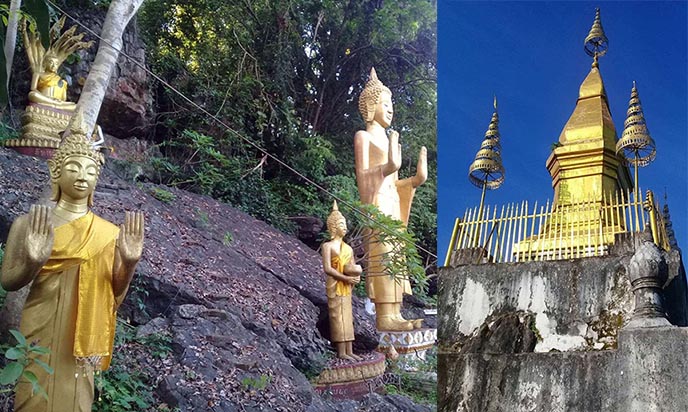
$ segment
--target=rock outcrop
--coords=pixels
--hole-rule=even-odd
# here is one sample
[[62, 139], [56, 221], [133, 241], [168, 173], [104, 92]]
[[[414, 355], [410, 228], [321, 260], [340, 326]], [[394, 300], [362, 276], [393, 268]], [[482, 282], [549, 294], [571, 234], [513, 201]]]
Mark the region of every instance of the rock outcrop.
[[[240, 406], [254, 405], [252, 410], [317, 411], [354, 410], [351, 405], [369, 410], [406, 410], [409, 401], [376, 395], [360, 402], [334, 403], [320, 398], [314, 391], [308, 379], [316, 375], [328, 357], [328, 343], [318, 327], [326, 317], [326, 296], [320, 256], [301, 242], [244, 213], [207, 197], [148, 183], [137, 183], [118, 177], [117, 169], [107, 165], [101, 174], [95, 197], [95, 213], [115, 223], [122, 223], [125, 210], [144, 210], [146, 218], [146, 236], [144, 254], [119, 316], [139, 328], [139, 334], [164, 333], [171, 337], [172, 353], [165, 370], [153, 371], [160, 376], [156, 393], [160, 400], [184, 410], [207, 410], [207, 405], [214, 404], [216, 411], [240, 410]], [[43, 161], [0, 148], [0, 242], [4, 242], [12, 221], [47, 194], [47, 167]], [[374, 319], [366, 314], [361, 301], [354, 296], [356, 339], [360, 347], [376, 346]], [[268, 383], [260, 390], [247, 390], [246, 383], [262, 380]]]

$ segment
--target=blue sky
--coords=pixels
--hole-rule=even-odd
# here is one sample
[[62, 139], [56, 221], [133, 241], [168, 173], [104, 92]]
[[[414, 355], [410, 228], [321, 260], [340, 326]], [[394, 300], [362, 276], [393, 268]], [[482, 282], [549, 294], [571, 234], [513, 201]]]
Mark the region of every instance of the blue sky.
[[609, 52], [600, 59], [600, 67], [618, 137], [622, 133], [632, 85], [636, 81], [648, 128], [657, 145], [657, 157], [653, 163], [639, 170], [640, 188], [653, 190], [663, 203], [665, 188], [679, 246], [688, 251], [687, 205], [688, 171], [687, 38], [688, 2], [472, 2], [439, 0], [438, 9], [438, 258], [443, 263], [455, 217], [463, 215], [465, 209], [479, 205], [480, 191], [468, 182], [467, 173], [491, 120], [493, 93], [498, 97], [503, 162], [506, 170], [506, 180], [500, 189], [487, 192], [485, 203], [498, 205], [525, 200], [542, 202], [553, 197], [550, 175], [545, 166], [551, 144], [557, 141], [575, 106], [580, 84], [589, 72], [592, 59], [583, 51], [583, 42], [591, 27], [596, 7], [600, 7], [602, 24], [609, 41]]

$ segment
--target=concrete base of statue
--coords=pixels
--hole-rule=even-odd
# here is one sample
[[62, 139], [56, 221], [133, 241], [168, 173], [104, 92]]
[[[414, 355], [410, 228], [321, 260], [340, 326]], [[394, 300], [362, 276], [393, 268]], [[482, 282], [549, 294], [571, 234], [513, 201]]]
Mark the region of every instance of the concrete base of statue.
[[384, 374], [386, 365], [385, 359], [385, 355], [379, 352], [373, 352], [368, 354], [358, 354], [364, 358], [360, 361], [336, 359], [330, 362], [317, 379], [314, 388], [320, 395], [326, 398], [336, 399], [340, 400], [347, 399], [359, 400], [369, 393], [381, 390], [383, 387], [382, 375]]
[[437, 337], [437, 329], [433, 328], [422, 328], [411, 331], [379, 331], [379, 338], [378, 351], [389, 354], [390, 353], [398, 353], [398, 367], [404, 370], [412, 371], [417, 369], [418, 363], [425, 362], [425, 355], [427, 350], [435, 346]]
[[10, 139], [4, 142], [5, 146], [9, 147], [23, 154], [44, 158], [51, 158], [54, 150], [59, 147], [61, 140], [60, 133], [67, 128], [73, 112], [35, 103], [29, 103], [22, 117], [22, 123], [21, 138], [17, 139]]

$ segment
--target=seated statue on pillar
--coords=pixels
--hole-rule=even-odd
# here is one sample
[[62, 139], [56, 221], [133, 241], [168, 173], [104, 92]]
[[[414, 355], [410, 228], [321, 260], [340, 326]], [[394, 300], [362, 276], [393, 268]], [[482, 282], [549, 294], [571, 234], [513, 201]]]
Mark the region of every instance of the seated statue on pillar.
[[[415, 189], [427, 180], [427, 152], [425, 146], [421, 149], [418, 160], [416, 175], [405, 179], [398, 179], [398, 171], [401, 165], [401, 147], [398, 133], [390, 129], [389, 138], [386, 131], [390, 127], [393, 115], [392, 96], [391, 91], [379, 80], [373, 67], [370, 73], [370, 78], [359, 98], [359, 110], [366, 123], [366, 130], [360, 130], [355, 134], [354, 141], [356, 178], [361, 201], [366, 204], [373, 204], [383, 213], [402, 222], [407, 225]], [[379, 236], [374, 233], [367, 244], [368, 262], [366, 281], [366, 288], [370, 299], [375, 304], [377, 329], [381, 331], [409, 331], [421, 327], [421, 320], [406, 320], [401, 315], [401, 306], [404, 294], [412, 294], [409, 277], [399, 274], [389, 275], [384, 263], [390, 253], [394, 253], [392, 245], [379, 241]]]
[[326, 292], [328, 300], [328, 306], [331, 342], [335, 344], [339, 359], [358, 360], [363, 359], [353, 353], [352, 345], [354, 340], [352, 305], [352, 289], [354, 285], [359, 283], [362, 270], [361, 266], [356, 264], [352, 248], [344, 242], [343, 238], [347, 232], [346, 218], [339, 212], [336, 200], [333, 205], [333, 209], [327, 220], [327, 227], [331, 240], [322, 244], [321, 249], [324, 271], [327, 275], [326, 286]]
[[27, 370], [35, 374], [39, 385], [47, 392], [47, 398], [33, 393], [32, 383], [21, 381], [16, 388], [14, 412], [45, 412], [49, 411], [90, 412], [94, 396], [94, 371], [108, 369], [113, 352], [117, 309], [124, 299], [136, 266], [142, 254], [144, 231], [144, 218], [142, 212], [126, 212], [123, 225], [119, 227], [95, 215], [90, 209], [97, 180], [104, 161], [102, 154], [88, 137], [89, 133], [81, 122], [81, 115], [74, 119], [75, 126], [48, 162], [54, 207], [34, 205], [27, 214], [18, 217], [10, 227], [0, 278], [0, 283], [5, 290], [14, 291], [31, 284], [29, 293], [22, 311], [20, 330], [27, 340], [48, 348], [51, 353], [38, 357], [53, 369], [52, 375], [37, 364], [30, 364]]
[[65, 19], [64, 15], [60, 20], [53, 25], [50, 31], [50, 47], [46, 51], [40, 40], [40, 33], [34, 34], [27, 30], [25, 19], [22, 23], [22, 31], [25, 48], [32, 72], [31, 89], [28, 96], [29, 103], [22, 117], [22, 134], [20, 139], [14, 139], [6, 141], [5, 145], [14, 148], [22, 153], [47, 158], [51, 157], [53, 150], [60, 146], [60, 135], [67, 127], [77, 103], [67, 101], [67, 82], [57, 73], [60, 66], [68, 56], [80, 49], [85, 49], [91, 46], [94, 42], [82, 42], [83, 34], [75, 34], [76, 26], [72, 27], [60, 35]]

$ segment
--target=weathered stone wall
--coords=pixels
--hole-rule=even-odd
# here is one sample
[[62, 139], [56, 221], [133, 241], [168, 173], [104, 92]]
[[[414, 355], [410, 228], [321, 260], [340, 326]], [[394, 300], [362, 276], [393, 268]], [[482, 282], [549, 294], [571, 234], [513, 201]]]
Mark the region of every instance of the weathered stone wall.
[[[608, 411], [627, 412], [664, 411], [671, 412], [688, 410], [688, 397], [682, 387], [688, 376], [688, 362], [684, 355], [688, 349], [688, 329], [674, 326], [637, 329], [626, 328], [634, 309], [634, 297], [626, 269], [640, 241], [633, 236], [621, 236], [608, 256], [559, 261], [500, 264], [463, 265], [440, 269], [439, 290], [439, 341], [438, 402], [440, 411], [495, 412], [569, 411], [574, 412]], [[663, 288], [666, 313], [672, 325], [686, 326], [688, 305], [685, 272], [679, 251], [661, 252], [668, 267], [668, 278]]]
[[688, 399], [684, 388], [688, 375], [688, 328], [668, 327], [667, 328], [625, 329], [620, 332], [618, 349], [588, 352], [560, 352], [517, 354], [466, 354], [440, 353], [438, 363], [447, 367], [439, 369], [439, 411], [486, 412], [612, 412], [675, 412], [688, 410]]
[[[441, 269], [439, 284], [439, 338], [441, 347], [454, 351], [478, 331], [484, 323], [503, 313], [522, 311], [533, 313], [535, 320], [530, 326], [539, 336], [535, 352], [615, 348], [618, 330], [629, 321], [633, 308], [633, 296], [625, 267], [633, 253], [633, 238], [621, 242], [629, 247], [617, 248], [622, 254], [606, 256], [557, 261], [467, 265]], [[687, 325], [686, 282], [680, 255], [676, 250], [665, 255], [669, 268], [669, 279], [664, 287], [667, 313], [671, 324], [682, 326]]]

